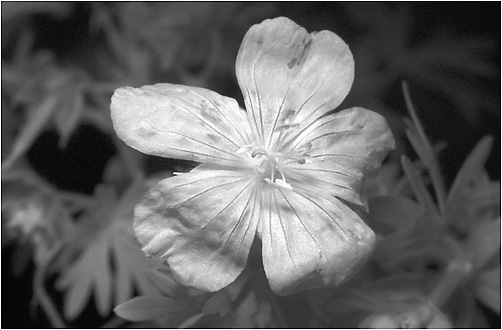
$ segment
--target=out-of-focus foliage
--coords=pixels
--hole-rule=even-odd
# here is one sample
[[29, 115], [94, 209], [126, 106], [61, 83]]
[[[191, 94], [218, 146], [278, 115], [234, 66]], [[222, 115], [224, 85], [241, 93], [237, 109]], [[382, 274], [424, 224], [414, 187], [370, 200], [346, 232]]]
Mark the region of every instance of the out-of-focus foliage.
[[[65, 319], [74, 320], [87, 304], [89, 297], [93, 293], [98, 312], [103, 317], [109, 314], [114, 306], [133, 297], [135, 287], [140, 294], [154, 294], [155, 290], [149, 285], [142, 270], [161, 265], [159, 261], [146, 258], [143, 252], [138, 248], [132, 229], [132, 213], [135, 202], [145, 190], [141, 183], [131, 186], [119, 202], [112, 187], [100, 186], [96, 189], [95, 198], [96, 204], [89, 208], [81, 217], [81, 225], [86, 227], [76, 231], [78, 234], [71, 243], [83, 246], [81, 254], [76, 261], [68, 265], [64, 263], [61, 267], [61, 275], [56, 284], [57, 288], [65, 291], [64, 310]], [[62, 254], [71, 256], [72, 249], [69, 245]]]
[[[438, 160], [438, 140], [425, 138], [427, 132], [439, 137], [443, 127], [457, 127], [454, 144], [467, 142], [463, 127], [475, 131], [491, 118], [500, 121], [500, 40], [489, 34], [460, 33], [447, 24], [424, 24], [424, 6], [434, 5], [367, 3], [320, 4], [236, 3], [131, 3], [2, 2], [2, 248], [8, 251], [3, 274], [11, 269], [18, 275], [33, 268], [33, 294], [34, 320], [42, 321], [44, 312], [53, 326], [89, 324], [94, 328], [112, 317], [112, 327], [124, 324], [115, 314], [145, 326], [279, 327], [293, 320], [303, 326], [364, 327], [420, 326], [425, 327], [472, 327], [488, 325], [481, 305], [500, 316], [500, 180], [500, 171], [489, 174], [483, 169], [493, 147], [498, 147], [499, 137], [482, 139], [466, 159], [451, 185], [443, 178], [449, 164]], [[375, 178], [368, 179], [364, 189], [370, 208], [368, 223], [379, 236], [379, 244], [370, 262], [351, 280], [335, 290], [313, 290], [278, 300], [269, 293], [264, 275], [249, 269], [233, 284], [214, 294], [195, 292], [176, 284], [166, 267], [144, 256], [131, 231], [133, 207], [144, 191], [159, 179], [189, 168], [194, 164], [166, 162], [137, 153], [115, 137], [110, 118], [110, 96], [115, 88], [165, 82], [205, 87], [238, 98], [234, 69], [235, 57], [243, 36], [250, 26], [266, 18], [283, 15], [294, 19], [303, 26], [336, 31], [349, 45], [355, 57], [356, 79], [345, 105], [362, 105], [383, 114], [389, 120], [401, 148]], [[61, 182], [49, 181], [43, 166], [75, 167], [75, 163], [54, 164], [49, 148], [68, 153], [88, 144], [78, 132], [83, 127], [91, 127], [111, 138], [101, 144], [113, 144], [115, 155], [104, 168], [97, 169], [102, 177], [92, 195], [61, 189]], [[406, 107], [398, 84], [407, 79], [419, 104], [423, 128], [414, 112], [407, 122], [402, 120]], [[28, 315], [23, 311], [4, 320], [3, 326], [13, 327]], [[418, 157], [414, 162], [402, 157], [408, 138]], [[56, 132], [57, 140], [54, 145], [40, 144], [48, 132]], [[102, 157], [104, 145], [95, 144], [96, 158]], [[95, 318], [87, 322], [89, 306], [97, 311]], [[437, 128], [427, 125], [445, 119]], [[90, 159], [86, 166], [93, 167], [96, 160]]]
[[425, 36], [417, 36], [417, 32], [425, 29], [418, 20], [412, 6], [402, 3], [391, 4], [385, 3], [359, 3], [347, 2], [343, 6], [349, 16], [349, 20], [364, 32], [353, 49], [355, 58], [360, 68], [356, 81], [360, 82], [353, 91], [359, 97], [370, 100], [376, 104], [382, 101], [386, 91], [402, 79], [407, 79], [414, 85], [445, 98], [453, 105], [452, 109], [458, 112], [467, 120], [479, 123], [480, 118], [476, 115], [479, 110], [498, 111], [499, 103], [496, 98], [497, 91], [488, 91], [482, 86], [485, 79], [495, 81], [498, 77], [498, 68], [491, 56], [499, 46], [492, 39], [476, 35], [472, 36], [457, 36], [454, 32], [443, 29], [432, 31]]

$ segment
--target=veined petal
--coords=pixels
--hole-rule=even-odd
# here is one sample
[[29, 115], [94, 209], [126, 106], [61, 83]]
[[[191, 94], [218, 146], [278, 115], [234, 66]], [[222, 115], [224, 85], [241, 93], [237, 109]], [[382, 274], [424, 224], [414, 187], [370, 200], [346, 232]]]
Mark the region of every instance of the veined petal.
[[276, 143], [284, 127], [307, 126], [325, 113], [337, 107], [347, 95], [352, 85], [354, 74], [354, 64], [352, 55], [347, 45], [335, 34], [329, 31], [314, 32], [310, 34], [304, 29], [285, 17], [280, 17], [275, 19], [269, 19], [251, 27], [245, 36], [237, 56], [236, 69], [237, 78], [243, 94], [250, 122], [255, 128], [264, 147], [268, 148]]
[[344, 199], [352, 203], [362, 205], [359, 196], [363, 176], [380, 167], [382, 161], [389, 151], [394, 148], [394, 140], [391, 132], [384, 118], [377, 113], [361, 108], [356, 107], [332, 114], [319, 119], [303, 131], [299, 131], [297, 137], [286, 144], [281, 151], [285, 153], [298, 153], [298, 150], [303, 150], [309, 156], [303, 164], [293, 160], [282, 165], [288, 176], [298, 182], [304, 182], [316, 189], [328, 189], [330, 194]]
[[158, 156], [202, 162], [209, 162], [223, 164], [236, 163], [242, 156], [235, 153], [239, 148], [249, 144], [250, 131], [248, 122], [244, 111], [240, 109], [236, 101], [209, 90], [200, 88], [169, 84], [157, 84], [139, 88], [125, 87], [117, 89], [112, 97], [111, 108], [111, 115], [116, 133], [128, 145], [145, 153]]
[[261, 231], [263, 263], [271, 287], [274, 292], [282, 295], [289, 294], [302, 289], [338, 285], [356, 271], [367, 260], [373, 249], [375, 241], [375, 236], [372, 230], [361, 220], [357, 214], [339, 200], [333, 197], [322, 194], [314, 194], [300, 189], [290, 190], [265, 185], [262, 194]]
[[205, 291], [216, 291], [233, 282], [241, 272], [246, 263], [248, 254], [255, 235], [258, 218], [257, 200], [254, 189], [254, 178], [236, 171], [199, 169], [192, 172], [162, 180], [148, 192], [135, 208], [134, 227], [136, 236], [146, 254], [162, 258], [166, 258], [176, 280], [185, 285]]

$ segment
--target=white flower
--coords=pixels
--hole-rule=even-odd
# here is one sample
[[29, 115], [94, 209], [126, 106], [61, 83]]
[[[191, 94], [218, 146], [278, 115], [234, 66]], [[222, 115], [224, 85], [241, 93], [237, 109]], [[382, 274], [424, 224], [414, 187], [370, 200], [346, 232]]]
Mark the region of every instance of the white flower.
[[250, 248], [256, 236], [261, 239], [263, 263], [272, 290], [279, 294], [287, 294], [301, 289], [338, 284], [355, 272], [371, 253], [375, 240], [374, 233], [345, 202], [363, 206], [359, 192], [364, 174], [378, 168], [394, 141], [385, 120], [379, 114], [360, 108], [353, 108], [332, 114], [326, 114], [338, 106], [349, 92], [354, 76], [354, 62], [348, 46], [334, 33], [327, 31], [310, 33], [284, 16], [252, 26], [244, 38], [237, 58], [236, 71], [247, 111], [240, 109], [236, 101], [205, 89], [169, 84], [117, 89], [111, 103], [112, 118], [117, 135], [130, 146], [148, 154], [201, 162], [200, 166], [188, 173], [165, 179], [152, 188], [135, 208], [134, 231], [146, 254], [166, 259], [176, 279], [182, 284], [206, 291], [216, 291], [232, 283], [244, 268]]

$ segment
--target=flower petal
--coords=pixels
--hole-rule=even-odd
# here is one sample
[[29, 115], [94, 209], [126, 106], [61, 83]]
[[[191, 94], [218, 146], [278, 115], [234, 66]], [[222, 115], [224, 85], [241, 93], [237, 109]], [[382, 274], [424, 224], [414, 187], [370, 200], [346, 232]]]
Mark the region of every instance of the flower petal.
[[152, 86], [144, 86], [140, 88], [125, 87], [117, 89], [112, 97], [111, 108], [111, 115], [116, 133], [126, 144], [145, 153], [158, 156], [202, 162], [210, 162], [224, 164], [233, 163], [239, 160], [241, 156], [235, 153], [239, 148], [249, 144], [250, 129], [244, 111], [240, 110], [236, 101], [206, 89], [169, 84], [157, 84]]
[[263, 185], [262, 199], [261, 231], [263, 263], [271, 287], [274, 292], [282, 295], [289, 294], [302, 289], [338, 285], [358, 270], [361, 265], [366, 261], [373, 249], [375, 242], [375, 233], [361, 220], [357, 214], [339, 200], [321, 193], [314, 194], [300, 189], [291, 190], [274, 187], [270, 185]]
[[303, 28], [285, 17], [273, 18], [251, 27], [244, 38], [238, 54], [236, 65], [236, 74], [243, 94], [251, 125], [254, 125], [264, 148], [275, 144], [281, 133], [281, 127], [299, 125], [308, 125], [327, 112], [337, 107], [347, 95], [352, 85], [354, 74], [354, 64], [352, 55], [347, 45], [335, 34], [329, 31], [314, 32], [310, 34]]
[[184, 285], [205, 291], [216, 291], [226, 286], [235, 280], [245, 266], [249, 250], [255, 235], [258, 218], [256, 208], [257, 202], [253, 187], [254, 178], [235, 171], [221, 170], [205, 170], [197, 169], [192, 172], [162, 180], [150, 190], [135, 208], [134, 231], [146, 254], [162, 258], [166, 258], [175, 279]]
[[291, 140], [283, 146], [282, 152], [293, 154], [298, 154], [298, 150], [303, 150], [308, 156], [304, 162], [293, 161], [283, 164], [288, 177], [298, 182], [308, 182], [308, 186], [312, 186], [316, 189], [328, 189], [330, 194], [356, 204], [362, 205], [359, 196], [362, 180], [365, 175], [379, 168], [383, 159], [387, 155], [388, 151], [394, 148], [394, 140], [391, 132], [384, 118], [377, 113], [361, 108], [356, 107], [342, 111], [323, 117], [299, 133], [296, 138]]

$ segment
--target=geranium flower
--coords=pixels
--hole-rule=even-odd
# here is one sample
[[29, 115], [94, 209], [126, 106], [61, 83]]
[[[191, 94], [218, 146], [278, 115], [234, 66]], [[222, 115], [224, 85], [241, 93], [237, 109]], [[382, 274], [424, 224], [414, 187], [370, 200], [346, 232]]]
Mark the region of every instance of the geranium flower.
[[207, 291], [216, 291], [232, 283], [244, 269], [255, 236], [261, 239], [263, 263], [271, 288], [277, 294], [287, 294], [303, 289], [328, 285], [337, 285], [358, 269], [372, 251], [375, 241], [374, 233], [346, 203], [363, 206], [359, 191], [364, 176], [379, 167], [384, 156], [395, 145], [391, 133], [383, 117], [368, 110], [357, 108], [327, 114], [342, 102], [351, 87], [354, 75], [354, 62], [348, 46], [335, 34], [329, 31], [310, 33], [287, 18], [281, 17], [252, 26], [245, 36], [237, 56], [236, 71], [239, 85], [243, 93], [247, 111], [242, 110], [235, 100], [206, 89], [170, 84], [160, 84], [138, 88], [126, 87], [117, 89], [112, 97], [111, 114], [117, 135], [130, 146], [151, 155], [201, 162], [199, 166], [188, 173], [162, 180], [148, 192], [135, 208], [134, 231], [146, 254], [166, 259], [177, 281], [184, 285]]

